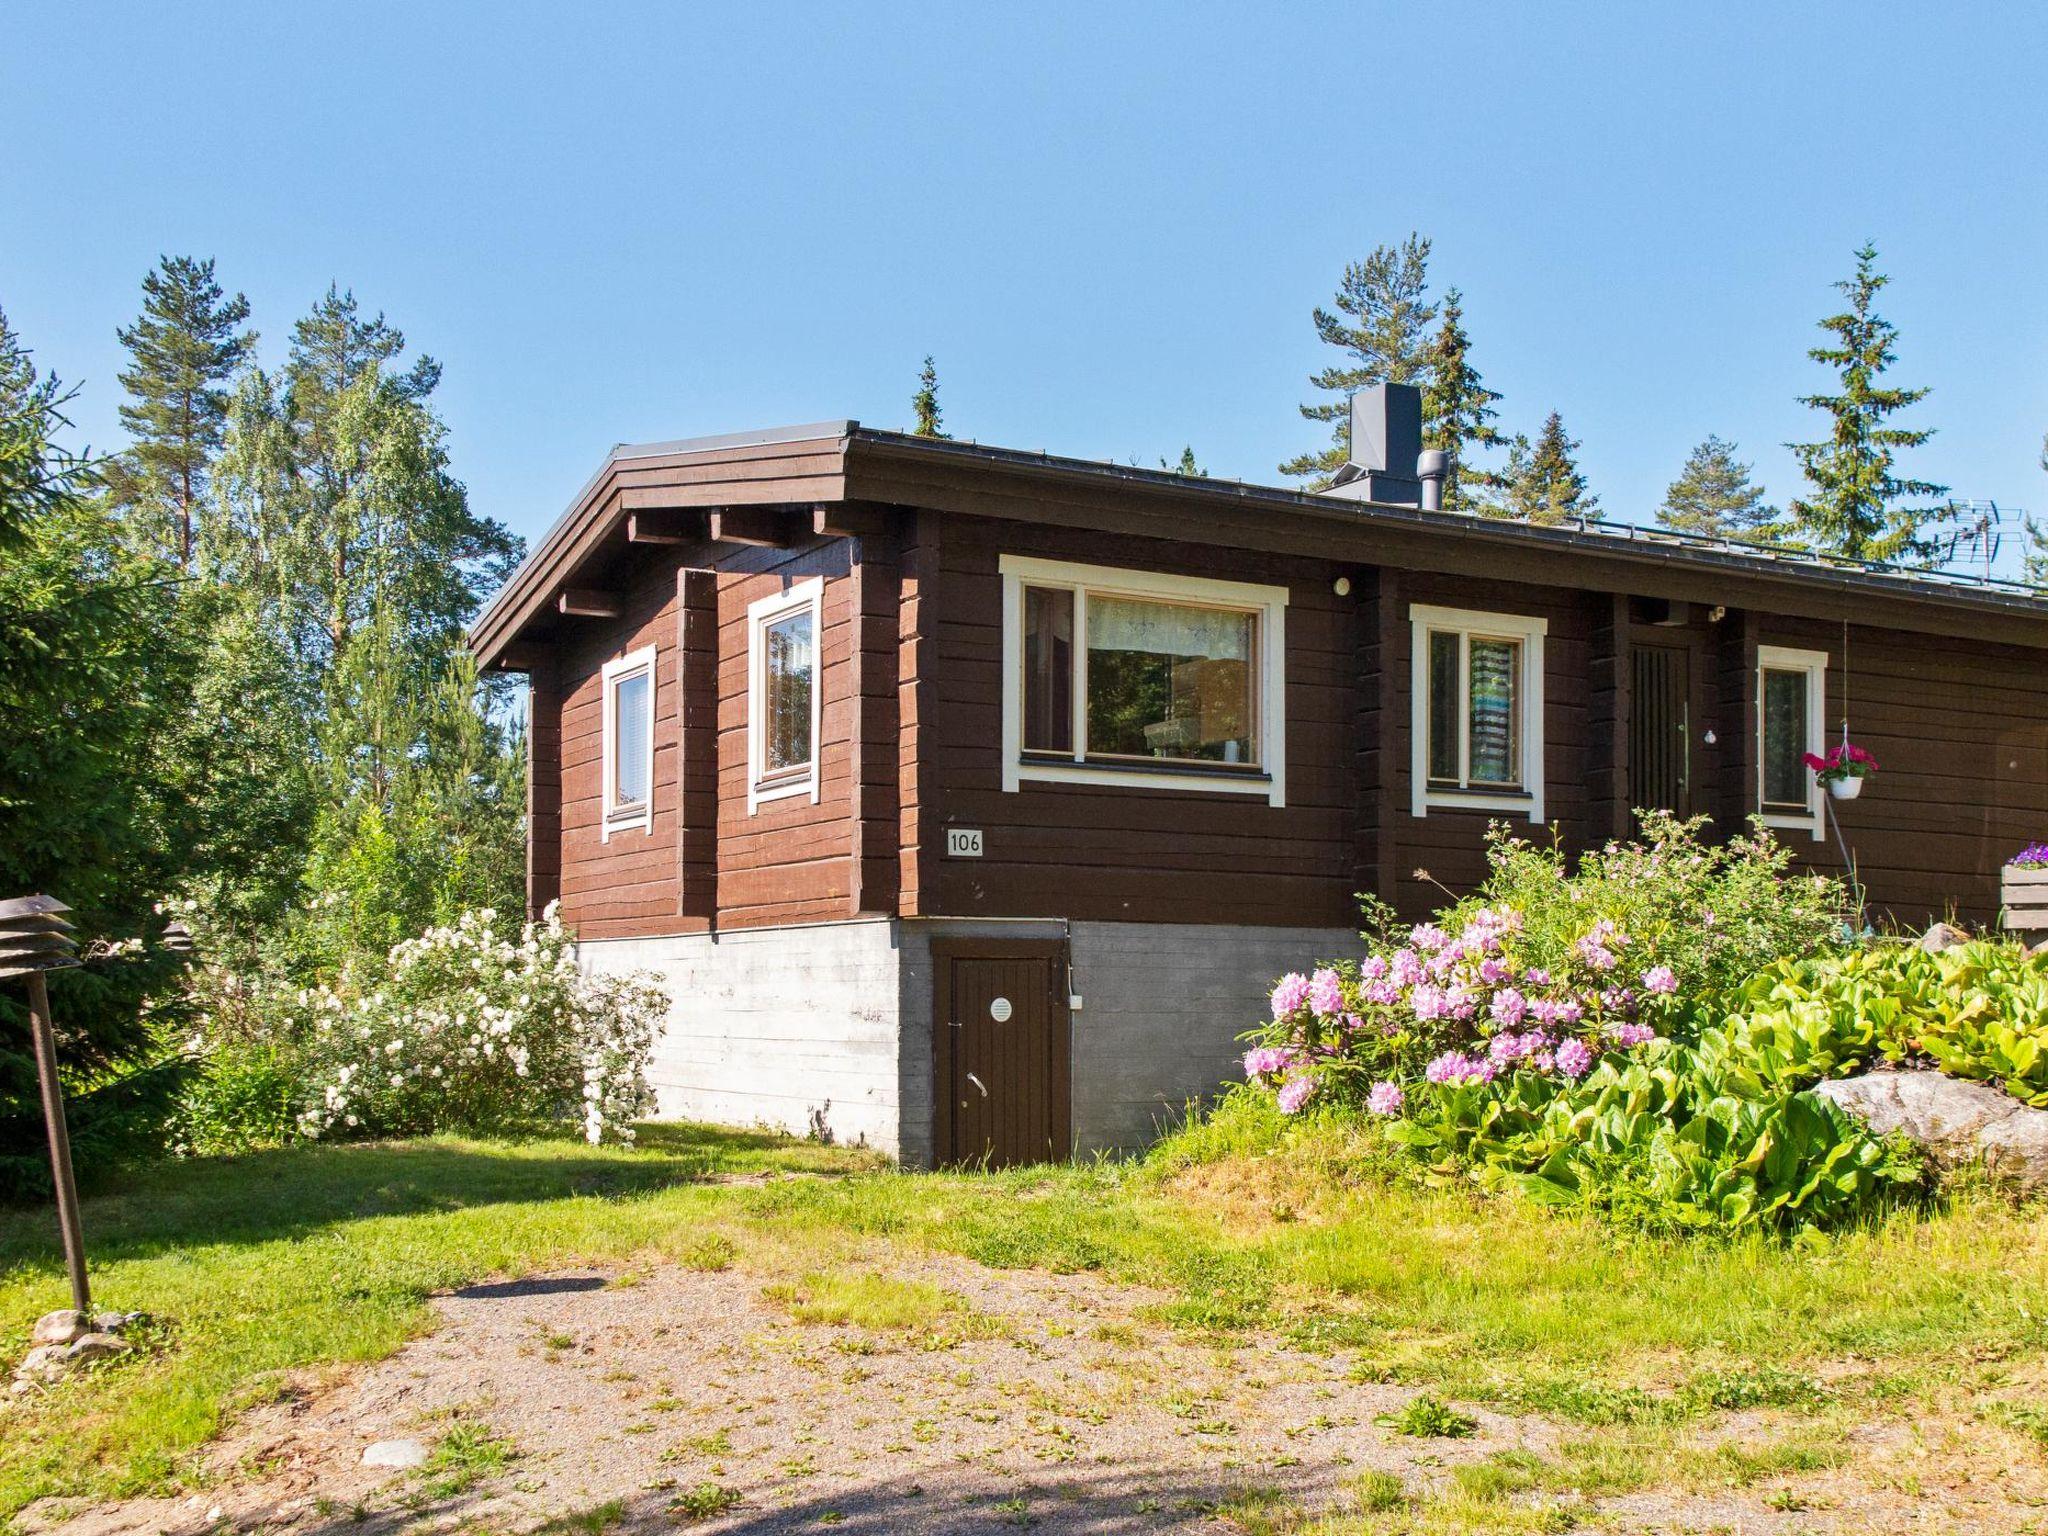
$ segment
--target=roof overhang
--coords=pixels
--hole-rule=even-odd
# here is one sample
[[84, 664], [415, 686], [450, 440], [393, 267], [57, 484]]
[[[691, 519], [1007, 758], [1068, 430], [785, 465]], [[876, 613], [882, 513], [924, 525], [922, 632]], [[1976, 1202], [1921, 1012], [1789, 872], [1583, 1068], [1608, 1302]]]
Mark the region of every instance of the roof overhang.
[[614, 448], [562, 515], [469, 628], [470, 643], [483, 667], [524, 669], [517, 645], [526, 631], [553, 613], [582, 568], [625, 542], [628, 518], [670, 512], [860, 504], [911, 507], [1326, 559], [1714, 604], [2048, 648], [2048, 602], [2030, 589], [1815, 558], [1614, 525], [1540, 526], [1322, 496], [1311, 493], [863, 428], [851, 420]]

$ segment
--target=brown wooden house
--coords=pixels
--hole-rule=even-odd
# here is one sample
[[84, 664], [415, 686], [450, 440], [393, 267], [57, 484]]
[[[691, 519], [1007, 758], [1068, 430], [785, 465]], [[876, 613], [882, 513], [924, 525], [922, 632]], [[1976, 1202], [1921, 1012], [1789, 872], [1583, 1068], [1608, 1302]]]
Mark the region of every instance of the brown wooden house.
[[[845, 422], [616, 449], [472, 629], [480, 661], [531, 678], [529, 897], [535, 910], [558, 898], [590, 967], [660, 972], [675, 1004], [654, 1070], [664, 1112], [864, 1140], [915, 1164], [987, 1155], [1000, 1161], [1142, 1142], [1166, 1113], [1223, 1081], [1276, 973], [1355, 949], [1355, 892], [1374, 891], [1417, 914], [1480, 878], [1483, 829], [1498, 818], [1580, 848], [1629, 833], [1633, 806], [1709, 814], [1724, 829], [1760, 812], [1817, 867], [1841, 865], [1831, 808], [1877, 910], [1903, 923], [1994, 918], [2001, 861], [2048, 829], [2048, 610], [2025, 592], [1618, 529], [1526, 526], [1430, 511], [1429, 455], [1416, 465], [1411, 404], [1394, 391], [1365, 398], [1354, 440], [1368, 459], [1325, 496], [904, 435]], [[1859, 799], [1828, 806], [1799, 757], [1839, 738], [1843, 718], [1883, 765]]]

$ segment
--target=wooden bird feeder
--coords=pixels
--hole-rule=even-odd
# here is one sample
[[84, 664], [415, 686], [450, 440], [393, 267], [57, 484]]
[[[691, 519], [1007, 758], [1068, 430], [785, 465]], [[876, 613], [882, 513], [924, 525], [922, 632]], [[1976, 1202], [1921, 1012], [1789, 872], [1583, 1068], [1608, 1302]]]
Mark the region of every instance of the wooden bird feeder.
[[26, 983], [32, 1035], [47, 1130], [62, 1240], [75, 1309], [89, 1317], [91, 1310], [76, 1189], [60, 1086], [45, 973], [78, 965], [73, 926], [60, 915], [71, 909], [47, 894], [0, 901], [0, 980], [24, 979]]

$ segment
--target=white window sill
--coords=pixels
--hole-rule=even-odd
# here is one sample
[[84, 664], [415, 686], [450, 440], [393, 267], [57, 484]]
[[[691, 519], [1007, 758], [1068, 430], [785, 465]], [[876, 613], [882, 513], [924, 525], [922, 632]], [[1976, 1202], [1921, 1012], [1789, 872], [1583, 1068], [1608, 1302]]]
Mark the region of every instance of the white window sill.
[[1018, 780], [1113, 787], [1150, 788], [1183, 792], [1252, 795], [1280, 804], [1272, 775], [1259, 771], [1208, 770], [1180, 765], [1144, 766], [1118, 766], [1040, 759], [1027, 759], [1017, 762], [1015, 772]]
[[651, 807], [624, 813], [608, 813], [602, 821], [601, 840], [609, 841], [612, 836], [636, 829], [652, 835]]
[[1424, 811], [1435, 809], [1492, 811], [1502, 815], [1523, 817], [1534, 823], [1541, 823], [1542, 806], [1532, 793], [1520, 790], [1495, 792], [1440, 789], [1427, 789], [1420, 802]]
[[1775, 830], [1798, 831], [1808, 832], [1814, 841], [1825, 841], [1825, 812], [1818, 810], [1808, 814], [1768, 811], [1760, 813], [1765, 825]]
[[814, 770], [795, 779], [755, 785], [749, 795], [749, 808], [750, 814], [762, 804], [790, 798], [807, 797], [815, 804], [819, 802], [820, 796], [818, 778]]

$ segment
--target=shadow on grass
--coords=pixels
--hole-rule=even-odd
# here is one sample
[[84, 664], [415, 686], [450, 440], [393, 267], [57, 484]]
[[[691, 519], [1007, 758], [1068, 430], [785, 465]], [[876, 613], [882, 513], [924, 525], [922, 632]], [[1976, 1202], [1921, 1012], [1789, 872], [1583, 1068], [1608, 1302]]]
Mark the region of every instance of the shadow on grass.
[[[81, 1211], [90, 1255], [96, 1261], [144, 1258], [169, 1249], [273, 1240], [342, 1221], [460, 1210], [485, 1205], [567, 1199], [628, 1197], [719, 1178], [786, 1171], [833, 1175], [876, 1165], [862, 1154], [839, 1152], [765, 1132], [680, 1124], [645, 1125], [634, 1148], [600, 1148], [545, 1138], [482, 1140], [446, 1137], [394, 1142], [291, 1147], [233, 1156], [167, 1162], [126, 1175], [118, 1188], [85, 1200]], [[60, 1263], [53, 1211], [32, 1206], [0, 1209], [0, 1267]]]
[[[1278, 1513], [1292, 1506], [1279, 1490], [1242, 1469], [1161, 1467], [1142, 1456], [1109, 1464], [1020, 1473], [1004, 1469], [928, 1472], [918, 1479], [880, 1476], [856, 1486], [793, 1497], [790, 1484], [749, 1489], [741, 1482], [708, 1482], [564, 1507], [536, 1529], [536, 1536], [634, 1536], [701, 1529], [723, 1536], [762, 1536], [829, 1531], [838, 1536], [899, 1536], [903, 1533], [994, 1533], [1031, 1529], [1058, 1536], [1100, 1536], [1245, 1528], [1227, 1517], [1238, 1512]], [[422, 1526], [452, 1526], [482, 1514], [478, 1529], [494, 1528], [488, 1512], [474, 1509], [498, 1489], [479, 1488], [474, 1495], [387, 1510], [373, 1503], [362, 1519], [315, 1521], [300, 1527], [304, 1536], [394, 1536]], [[739, 1500], [731, 1505], [705, 1495], [728, 1487]]]

